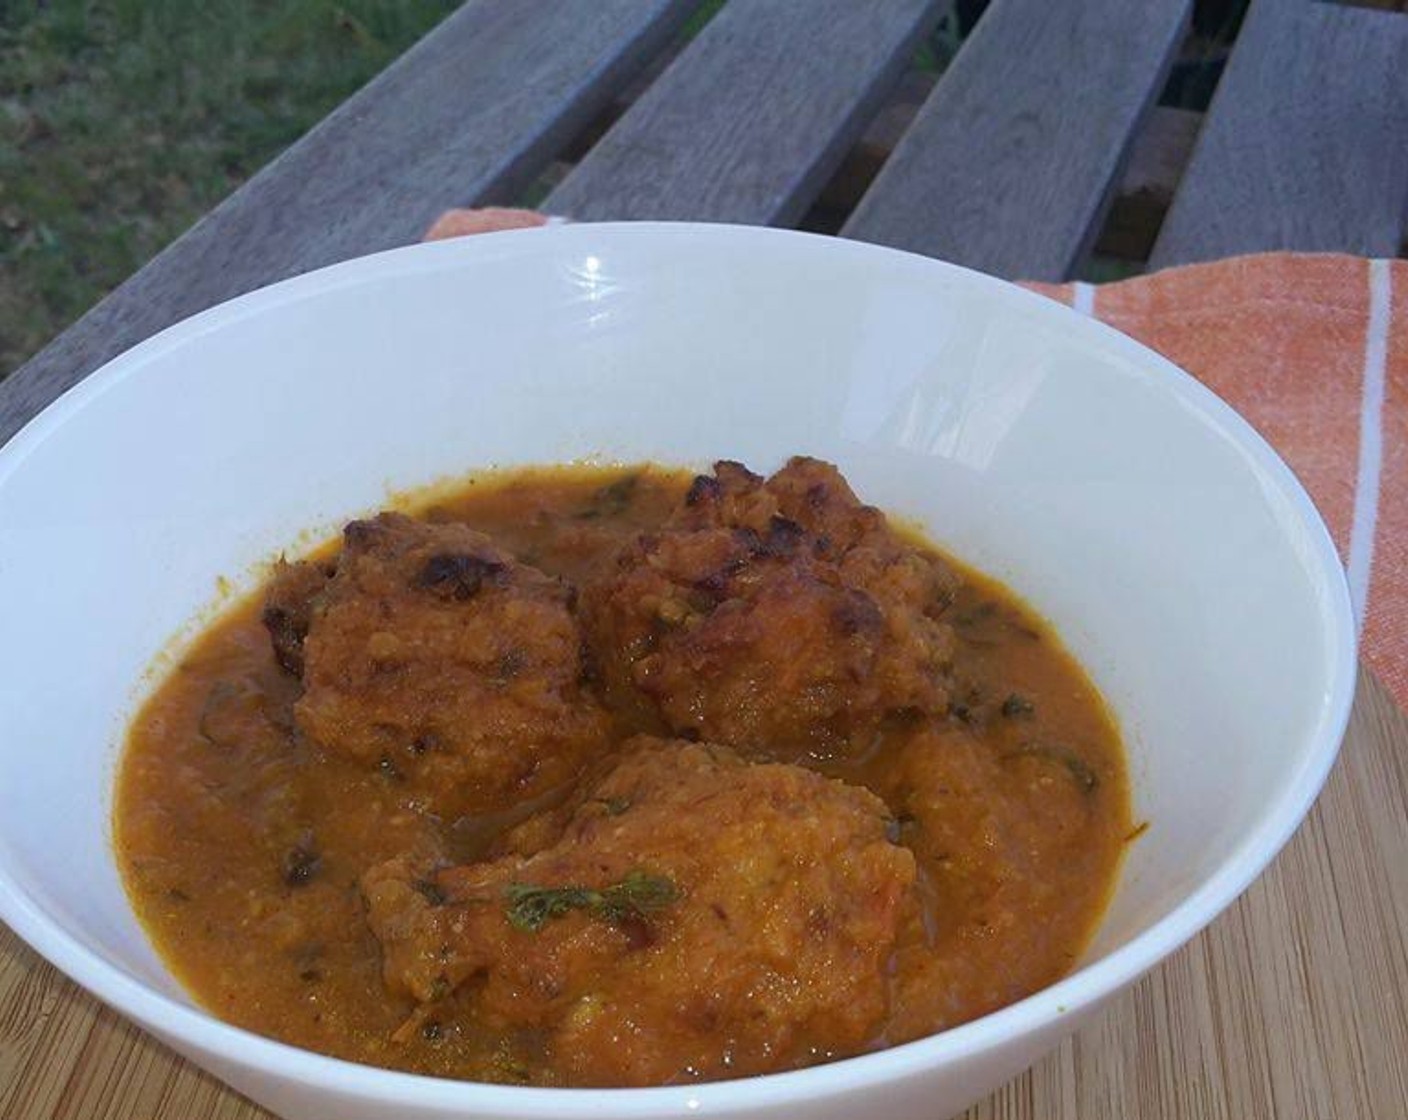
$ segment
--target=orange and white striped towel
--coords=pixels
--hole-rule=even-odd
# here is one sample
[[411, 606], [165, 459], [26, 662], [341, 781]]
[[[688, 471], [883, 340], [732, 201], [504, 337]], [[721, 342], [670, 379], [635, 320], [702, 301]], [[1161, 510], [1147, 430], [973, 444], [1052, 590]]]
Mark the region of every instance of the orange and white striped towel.
[[[1408, 708], [1408, 260], [1369, 260], [1339, 255], [1272, 253], [1181, 267], [1098, 287], [1083, 283], [1030, 286], [1094, 316], [1160, 352], [1204, 382], [1254, 425], [1291, 466], [1321, 511], [1345, 563], [1361, 638], [1361, 655], [1402, 707]], [[526, 211], [450, 211], [427, 232], [428, 239], [541, 224], [547, 219]]]
[[1367, 260], [1344, 255], [1269, 253], [1185, 266], [1106, 285], [1033, 286], [1113, 326], [1151, 347], [1200, 379], [1256, 427], [1290, 465], [1318, 507], [1344, 560], [1361, 639], [1361, 655], [1402, 707], [1408, 707], [1408, 260]]

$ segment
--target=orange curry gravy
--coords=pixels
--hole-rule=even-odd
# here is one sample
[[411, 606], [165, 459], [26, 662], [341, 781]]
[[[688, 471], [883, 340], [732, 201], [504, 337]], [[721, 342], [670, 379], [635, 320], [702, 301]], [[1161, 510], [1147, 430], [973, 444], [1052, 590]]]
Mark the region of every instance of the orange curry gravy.
[[[363, 876], [375, 865], [410, 852], [432, 850], [461, 865], [485, 857], [506, 830], [570, 795], [555, 789], [509, 811], [442, 821], [405, 793], [395, 765], [319, 750], [296, 727], [293, 710], [303, 685], [277, 665], [261, 618], [262, 592], [239, 605], [201, 635], [138, 714], [131, 728], [116, 788], [115, 845], [127, 889], [160, 954], [196, 998], [222, 1019], [296, 1045], [360, 1062], [456, 1078], [538, 1084], [609, 1084], [631, 1079], [605, 1057], [579, 1053], [570, 1068], [543, 1058], [531, 1037], [485, 1024], [468, 1000], [425, 1014], [404, 990], [390, 990], [383, 976], [383, 946], [371, 930]], [[859, 1049], [889, 1045], [941, 1030], [1013, 1002], [1064, 975], [1081, 952], [1112, 890], [1131, 824], [1127, 777], [1119, 736], [1099, 695], [1047, 625], [1008, 590], [945, 557], [962, 582], [942, 618], [956, 637], [948, 711], [921, 726], [903, 717], [886, 723], [863, 755], [804, 760], [809, 768], [872, 791], [885, 803], [887, 841], [913, 851], [915, 899], [876, 984], [887, 987], [885, 1017]], [[576, 586], [603, 578], [627, 539], [660, 526], [691, 485], [691, 474], [655, 467], [569, 467], [485, 475], [419, 509], [424, 521], [468, 523], [515, 559]], [[610, 718], [601, 751], [636, 732], [664, 734], [657, 715], [607, 696]], [[844, 1055], [819, 1037], [793, 1065]], [[776, 1067], [728, 1061], [701, 1076], [728, 1076]], [[318, 556], [329, 564], [337, 555], [331, 543]], [[585, 912], [563, 920], [592, 924]], [[693, 1065], [670, 1079], [695, 1076]]]

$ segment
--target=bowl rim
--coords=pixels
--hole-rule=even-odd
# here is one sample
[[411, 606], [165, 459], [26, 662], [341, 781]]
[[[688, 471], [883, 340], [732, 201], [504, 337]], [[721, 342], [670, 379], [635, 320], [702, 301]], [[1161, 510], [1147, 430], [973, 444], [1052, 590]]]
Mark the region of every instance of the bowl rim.
[[685, 222], [615, 222], [559, 225], [411, 245], [339, 262], [227, 300], [166, 328], [105, 363], [34, 416], [0, 450], [0, 487], [30, 453], [79, 410], [165, 352], [269, 308], [291, 304], [341, 288], [390, 281], [405, 273], [483, 266], [497, 259], [541, 251], [551, 260], [563, 249], [604, 252], [611, 243], [658, 242], [662, 251], [686, 251], [690, 240], [734, 242], [747, 251], [793, 245], [825, 255], [822, 268], [841, 261], [894, 263], [897, 259], [1077, 335], [1127, 361], [1134, 376], [1162, 380], [1181, 402], [1234, 442], [1275, 485], [1313, 544], [1313, 568], [1329, 591], [1321, 610], [1330, 630], [1330, 676], [1308, 747], [1279, 800], [1261, 806], [1257, 822], [1223, 857], [1216, 868], [1166, 915], [1112, 951], [1026, 998], [960, 1026], [893, 1047], [804, 1069], [731, 1080], [663, 1087], [587, 1089], [506, 1086], [399, 1072], [325, 1056], [225, 1023], [199, 1006], [159, 993], [77, 940], [0, 866], [0, 918], [34, 949], [98, 998], [159, 1036], [182, 1043], [224, 1064], [384, 1105], [409, 1104], [448, 1111], [469, 1106], [507, 1118], [600, 1116], [606, 1104], [617, 1117], [641, 1117], [699, 1111], [722, 1115], [784, 1102], [792, 1105], [861, 1091], [923, 1074], [1079, 1017], [1189, 941], [1252, 883], [1297, 829], [1327, 779], [1348, 722], [1356, 684], [1356, 634], [1347, 581], [1334, 544], [1314, 504], [1284, 461], [1248, 423], [1215, 393], [1166, 358], [1102, 322], [1031, 290], [961, 266], [901, 250], [825, 235], [759, 227]]

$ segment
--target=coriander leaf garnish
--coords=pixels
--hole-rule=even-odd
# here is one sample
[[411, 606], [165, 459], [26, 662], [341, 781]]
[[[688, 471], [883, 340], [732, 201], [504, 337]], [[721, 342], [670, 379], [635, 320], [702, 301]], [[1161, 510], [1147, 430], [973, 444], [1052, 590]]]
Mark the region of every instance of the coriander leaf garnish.
[[661, 909], [677, 901], [680, 896], [678, 888], [669, 878], [636, 869], [626, 875], [619, 883], [599, 889], [577, 886], [548, 887], [527, 883], [510, 883], [504, 890], [507, 918], [515, 928], [528, 932], [538, 932], [552, 919], [561, 917], [575, 909], [607, 922], [617, 923]]

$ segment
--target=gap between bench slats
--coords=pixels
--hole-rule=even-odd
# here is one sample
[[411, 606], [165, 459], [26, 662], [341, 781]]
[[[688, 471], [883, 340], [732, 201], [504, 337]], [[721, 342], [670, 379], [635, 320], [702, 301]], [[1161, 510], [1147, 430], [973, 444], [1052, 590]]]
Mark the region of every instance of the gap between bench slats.
[[181, 318], [256, 287], [340, 260], [413, 241], [446, 206], [504, 201], [531, 179], [584, 122], [679, 30], [699, 0], [555, 0], [550, 5], [506, 0], [472, 0], [433, 30], [411, 50], [0, 385], [0, 443], [67, 387], [116, 354]]
[[1249, 13], [1149, 262], [1154, 268], [1248, 252], [1279, 249], [1346, 252], [1378, 257], [1393, 256], [1401, 244], [1408, 207], [1408, 16], [1301, 0], [1256, 0]]
[[842, 230], [842, 235], [920, 252], [1006, 277], [1057, 280], [1068, 277], [1094, 237], [1135, 129], [1159, 91], [1190, 18], [1191, 0], [1083, 0], [1079, 3], [1052, 3], [1048, 0], [995, 0]]
[[681, 219], [779, 225], [797, 222], [897, 80], [922, 36], [933, 26], [945, 5], [936, 0], [732, 0], [547, 199], [545, 210], [579, 219]]

